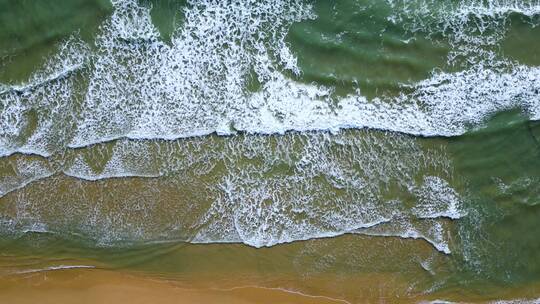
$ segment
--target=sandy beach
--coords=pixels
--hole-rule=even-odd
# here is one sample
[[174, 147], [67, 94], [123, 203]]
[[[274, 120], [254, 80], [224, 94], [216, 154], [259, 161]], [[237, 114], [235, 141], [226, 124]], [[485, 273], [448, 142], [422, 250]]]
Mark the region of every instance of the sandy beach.
[[[428, 296], [399, 293], [405, 289], [394, 281], [391, 275], [374, 274], [370, 277], [351, 279], [349, 288], [364, 290], [363, 296], [347, 299], [324, 295], [327, 291], [304, 292], [276, 287], [264, 287], [264, 282], [255, 282], [251, 284], [244, 284], [242, 278], [232, 278], [225, 282], [212, 281], [209, 277], [201, 278], [185, 278], [181, 280], [173, 280], [153, 277], [147, 274], [107, 270], [96, 268], [82, 267], [84, 268], [53, 269], [9, 275], [0, 278], [0, 303], [24, 304], [29, 303], [57, 304], [70, 303], [126, 303], [135, 304], [144, 303], [167, 304], [171, 303], [180, 304], [272, 304], [276, 303], [287, 304], [387, 303], [435, 303], [439, 300], [460, 303], [493, 303], [489, 295], [483, 297], [467, 294], [462, 291], [454, 291]], [[527, 298], [522, 296], [537, 294], [540, 289], [539, 284], [514, 290], [497, 299], [506, 299], [502, 303], [512, 303], [516, 301], [520, 303], [535, 303], [534, 297]], [[318, 288], [324, 291], [324, 286], [332, 283], [331, 278], [312, 281], [312, 289]], [[270, 284], [276, 284], [280, 279], [283, 284], [291, 283], [285, 278], [281, 278]], [[234, 279], [241, 283], [235, 286]], [[385, 276], [388, 281], [384, 283]]]
[[348, 303], [348, 301], [315, 295], [309, 295], [277, 288], [269, 288], [253, 286], [242, 286], [230, 288], [189, 288], [180, 283], [167, 280], [161, 280], [140, 275], [97, 269], [80, 268], [76, 269], [53, 270], [17, 275], [0, 279], [0, 302], [17, 304], [30, 303], [52, 303], [56, 304], [65, 303], [157, 303], [161, 304], [174, 303], [180, 304], [185, 303], [193, 304], [230, 303], [240, 304], [257, 303], [307, 303], [319, 304], [342, 303]]

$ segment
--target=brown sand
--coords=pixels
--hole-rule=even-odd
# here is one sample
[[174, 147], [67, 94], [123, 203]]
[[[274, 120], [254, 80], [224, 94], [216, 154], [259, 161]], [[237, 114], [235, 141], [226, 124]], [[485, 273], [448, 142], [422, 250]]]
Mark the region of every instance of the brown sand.
[[55, 304], [70, 303], [128, 303], [132, 304], [145, 303], [165, 304], [172, 303], [208, 304], [217, 303], [223, 304], [232, 303], [238, 304], [257, 303], [281, 303], [285, 304], [292, 303], [334, 304], [348, 302], [317, 296], [310, 296], [283, 290], [250, 286], [225, 289], [202, 289], [184, 288], [179, 284], [170, 281], [154, 279], [140, 275], [97, 269], [68, 269], [5, 276], [0, 278], [0, 303], [22, 304], [27, 303]]
[[[122, 303], [137, 304], [141, 303], [162, 304], [176, 303], [181, 304], [302, 304], [393, 303], [425, 303], [429, 300], [440, 299], [448, 299], [465, 303], [487, 303], [489, 298], [467, 294], [462, 291], [451, 291], [427, 298], [423, 295], [406, 294], [406, 282], [401, 282], [390, 274], [376, 274], [348, 280], [343, 287], [347, 294], [356, 294], [353, 298], [343, 299], [331, 294], [328, 284], [337, 280], [327, 275], [309, 282], [311, 287], [302, 292], [261, 286], [276, 286], [268, 281], [249, 284], [245, 282], [257, 282], [256, 278], [231, 276], [226, 282], [210, 277], [192, 277], [174, 280], [153, 277], [148, 274], [108, 270], [96, 268], [75, 268], [0, 275], [0, 304], [23, 304], [28, 303], [53, 304], [90, 303], [95, 304]], [[504, 299], [530, 299], [540, 292], [540, 286], [534, 285], [505, 293]], [[291, 278], [281, 277], [273, 281], [289, 285]]]

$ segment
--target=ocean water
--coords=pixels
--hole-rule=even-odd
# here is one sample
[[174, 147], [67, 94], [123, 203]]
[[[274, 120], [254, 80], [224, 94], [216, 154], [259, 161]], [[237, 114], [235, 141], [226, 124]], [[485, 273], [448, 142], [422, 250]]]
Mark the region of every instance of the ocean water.
[[540, 298], [540, 1], [512, 0], [340, 0], [225, 0], [112, 0], [28, 1], [0, 0], [0, 275], [7, 276], [42, 269], [89, 267], [135, 271], [175, 280], [203, 274], [226, 285], [230, 274], [270, 288], [284, 288], [359, 303], [376, 286], [395, 299], [481, 301]]

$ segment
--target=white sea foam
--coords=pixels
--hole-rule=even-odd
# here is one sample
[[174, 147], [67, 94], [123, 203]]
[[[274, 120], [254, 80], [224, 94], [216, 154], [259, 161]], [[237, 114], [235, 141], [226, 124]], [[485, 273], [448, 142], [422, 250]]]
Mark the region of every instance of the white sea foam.
[[414, 93], [401, 95], [395, 99], [387, 100], [380, 97], [370, 101], [360, 95], [351, 95], [339, 101], [335, 107], [330, 106], [330, 101], [323, 98], [329, 94], [328, 89], [296, 84], [285, 80], [268, 83], [266, 90], [253, 96], [254, 100], [269, 101], [254, 115], [249, 112], [233, 123], [235, 128], [252, 133], [282, 133], [289, 130], [309, 131], [316, 130], [337, 130], [345, 128], [372, 128], [425, 136], [453, 136], [463, 134], [473, 125], [479, 125], [486, 117], [499, 111], [514, 108], [522, 108], [533, 119], [540, 119], [540, 69], [521, 66], [511, 67], [508, 72], [479, 67], [455, 73], [437, 72], [429, 79], [412, 86]]
[[520, 298], [522, 299], [503, 300], [498, 300], [489, 302], [489, 303], [494, 304], [536, 304], [540, 303], [540, 298], [535, 298], [537, 299], [531, 298], [533, 299]]
[[[284, 40], [287, 26], [294, 22], [310, 17], [309, 8], [298, 1], [288, 2], [272, 0], [253, 2], [192, 1], [185, 12], [186, 23], [173, 35], [171, 47], [160, 41], [158, 32], [151, 22], [148, 9], [140, 7], [133, 1], [117, 1], [115, 14], [102, 28], [102, 33], [95, 42], [100, 50], [96, 55], [89, 87], [84, 102], [84, 117], [70, 146], [77, 147], [101, 141], [105, 138], [164, 138], [168, 139], [208, 134], [222, 129], [221, 126], [244, 114], [247, 106], [245, 86], [252, 69], [263, 80], [268, 80], [279, 66], [296, 72], [297, 68]], [[277, 54], [278, 58], [271, 58]]]
[[529, 1], [515, 0], [470, 0], [452, 1], [418, 0], [409, 1], [399, 0], [386, 0], [393, 7], [393, 13], [388, 19], [396, 23], [404, 24], [410, 30], [414, 32], [425, 32], [431, 35], [439, 34], [447, 37], [453, 48], [449, 55], [449, 62], [456, 64], [463, 64], [468, 67], [480, 63], [488, 63], [496, 61], [501, 56], [498, 47], [505, 37], [511, 15], [516, 14], [528, 18], [531, 24], [535, 24], [539, 21], [534, 19], [540, 15], [540, 1], [536, 0]]
[[12, 160], [2, 160], [0, 163], [0, 168], [4, 174], [0, 178], [0, 198], [9, 193], [18, 190], [35, 181], [46, 178], [54, 174], [54, 170], [52, 170], [45, 160], [39, 159], [29, 159], [20, 158]]
[[69, 38], [60, 48], [57, 54], [48, 59], [43, 69], [38, 71], [32, 76], [27, 85], [9, 87], [0, 93], [0, 157], [16, 153], [35, 154], [43, 156], [49, 156], [58, 150], [59, 146], [65, 145], [72, 132], [73, 124], [76, 120], [75, 106], [77, 81], [73, 75], [83, 67], [89, 56], [89, 50], [83, 42], [75, 38]]
[[426, 241], [439, 251], [446, 254], [452, 254], [449, 245], [449, 241], [446, 234], [448, 230], [444, 226], [442, 222], [434, 220], [428, 220], [417, 222], [401, 219], [403, 220], [398, 220], [392, 221], [386, 225], [380, 225], [365, 229], [359, 229], [357, 233], [374, 236], [398, 237], [406, 239], [408, 238], [415, 239], [421, 239]]
[[[354, 139], [347, 136], [331, 136], [326, 139], [315, 137], [306, 143], [300, 157], [293, 164], [297, 174], [293, 175], [261, 176], [265, 169], [250, 166], [236, 171], [232, 165], [220, 185], [222, 192], [200, 220], [200, 227], [192, 242], [242, 242], [255, 247], [270, 246], [291, 241], [335, 236], [355, 232], [390, 235], [388, 230], [374, 230], [387, 224], [396, 227], [395, 221], [402, 223], [400, 219], [408, 214], [412, 217], [424, 218], [451, 217], [457, 219], [461, 216], [458, 195], [440, 178], [428, 177], [419, 194], [411, 178], [415, 171], [420, 169], [415, 163], [413, 150], [417, 149], [406, 139], [397, 137], [391, 140], [367, 136]], [[434, 220], [428, 220], [421, 226], [397, 230], [391, 235], [407, 238], [424, 238], [442, 252], [450, 253], [445, 237], [445, 229]], [[429, 187], [440, 191], [430, 199], [416, 199], [416, 207], [408, 210], [400, 200], [382, 200], [386, 183], [397, 182], [416, 195], [426, 195], [421, 191]], [[397, 156], [392, 152], [393, 148], [404, 151], [398, 162], [391, 159]], [[433, 160], [428, 153], [419, 152], [418, 157]], [[333, 146], [333, 141], [340, 143], [341, 149]], [[269, 159], [288, 158], [267, 155]], [[337, 189], [345, 192], [338, 195]], [[323, 179], [315, 183], [318, 177]]]
[[[102, 26], [92, 48], [75, 38], [70, 39], [25, 86], [2, 86], [0, 94], [0, 156], [21, 152], [48, 156], [66, 147], [90, 149], [90, 156], [80, 153], [57, 169], [67, 175], [92, 181], [114, 177], [139, 176], [173, 176], [183, 189], [180, 176], [190, 168], [203, 175], [224, 165], [227, 170], [210, 183], [208, 206], [191, 226], [182, 222], [183, 215], [170, 210], [169, 222], [160, 222], [160, 193], [150, 199], [141, 193], [134, 193], [112, 210], [102, 205], [101, 197], [56, 197], [54, 192], [44, 194], [57, 210], [68, 210], [64, 219], [50, 219], [31, 191], [21, 191], [21, 197], [14, 198], [17, 212], [13, 217], [84, 232], [105, 243], [117, 240], [174, 238], [202, 242], [241, 242], [257, 247], [310, 238], [332, 236], [353, 232], [425, 239], [441, 252], [451, 253], [442, 218], [457, 219], [464, 215], [459, 196], [449, 183], [448, 176], [426, 176], [420, 184], [414, 182], [413, 173], [440, 161], [422, 152], [410, 139], [386, 133], [384, 140], [373, 136], [350, 138], [337, 131], [348, 128], [370, 128], [426, 136], [456, 136], [481, 123], [488, 116], [504, 109], [520, 108], [532, 119], [540, 119], [540, 70], [497, 57], [489, 48], [500, 43], [500, 32], [479, 41], [474, 30], [465, 30], [473, 18], [491, 18], [484, 29], [505, 26], [501, 20], [513, 11], [528, 16], [538, 15], [538, 6], [518, 6], [503, 2], [489, 2], [490, 6], [463, 5], [435, 18], [446, 21], [431, 30], [447, 33], [454, 48], [453, 56], [469, 56], [472, 44], [477, 43], [487, 50], [458, 72], [434, 71], [429, 78], [407, 87], [396, 97], [378, 97], [370, 101], [359, 92], [335, 100], [332, 87], [301, 83], [289, 75], [301, 75], [296, 59], [285, 39], [290, 24], [315, 17], [310, 6], [300, 1], [265, 0], [255, 2], [189, 1], [185, 11], [185, 22], [172, 36], [170, 44], [162, 40], [150, 17], [150, 9], [139, 5], [135, 0], [115, 0], [115, 12]], [[301, 135], [286, 134], [275, 149], [264, 137], [247, 136], [244, 143], [231, 138], [230, 143], [207, 147], [203, 141], [187, 140], [186, 146], [170, 144], [157, 156], [134, 144], [122, 150], [122, 144], [113, 151], [104, 151], [103, 161], [84, 158], [98, 156], [90, 145], [124, 137], [136, 139], [173, 139], [210, 134], [232, 135], [242, 130], [248, 133], [283, 134], [290, 130], [303, 131], [329, 130], [336, 134]], [[417, 201], [406, 211], [402, 198], [388, 199], [384, 196], [392, 181]], [[25, 182], [48, 175], [38, 173], [10, 182], [24, 188]], [[274, 173], [276, 163], [291, 168], [292, 174]], [[301, 155], [293, 155], [296, 145], [302, 146]], [[78, 181], [79, 191], [84, 192], [85, 181]], [[253, 91], [247, 89], [250, 83], [259, 83]], [[250, 160], [241, 165], [237, 158]], [[15, 187], [1, 189], [4, 194]], [[164, 230], [180, 235], [167, 235]]]
[[[140, 139], [172, 139], [211, 134], [231, 135], [240, 130], [250, 133], [281, 134], [289, 130], [304, 131], [327, 130], [335, 131], [346, 128], [371, 128], [425, 136], [453, 136], [463, 134], [472, 126], [479, 125], [491, 114], [510, 108], [520, 108], [532, 119], [540, 119], [540, 70], [485, 54], [459, 72], [433, 71], [431, 78], [403, 88], [408, 92], [396, 97], [379, 97], [369, 101], [359, 92], [338, 100], [332, 97], [333, 88], [310, 84], [302, 84], [284, 75], [301, 73], [296, 63], [296, 58], [285, 40], [288, 28], [292, 23], [315, 17], [310, 6], [298, 1], [264, 0], [256, 2], [190, 1], [185, 10], [185, 22], [174, 32], [170, 45], [163, 42], [150, 17], [150, 9], [139, 5], [133, 0], [114, 1], [115, 12], [101, 27], [92, 52], [82, 42], [72, 39], [62, 47], [58, 55], [50, 59], [45, 71], [38, 72], [25, 88], [14, 87], [1, 94], [2, 133], [0, 144], [0, 156], [18, 152], [48, 155], [66, 146], [79, 147], [124, 137]], [[488, 6], [464, 1], [461, 6], [436, 11], [434, 18], [445, 22], [430, 30], [449, 33], [456, 52], [472, 59], [464, 49], [476, 47], [476, 30], [466, 31], [475, 16], [491, 18], [478, 26], [497, 27], [511, 11], [528, 16], [538, 15], [537, 4], [521, 5], [517, 2], [490, 1]], [[77, 87], [72, 70], [80, 70], [80, 63], [86, 63], [83, 75], [88, 81], [88, 87]], [[28, 123], [31, 111], [36, 112], [37, 126], [34, 131]], [[247, 89], [249, 82], [256, 82], [261, 85], [253, 93]], [[488, 36], [485, 43], [498, 45], [500, 38], [491, 41]], [[400, 13], [407, 12], [407, 6], [403, 4]], [[422, 17], [421, 10], [414, 13]], [[469, 41], [462, 37], [474, 37]]]
[[43, 268], [35, 269], [29, 269], [14, 271], [13, 274], [27, 274], [44, 272], [55, 271], [65, 270], [76, 269], [92, 269], [97, 267], [90, 265], [58, 265], [56, 266], [51, 266]]
[[[89, 149], [78, 154], [61, 170], [66, 175], [86, 180], [93, 181], [112, 178], [131, 177], [141, 177], [152, 178], [162, 176], [161, 170], [165, 170], [165, 168], [157, 168], [158, 164], [155, 164], [148, 150], [146, 145], [141, 145], [136, 143], [115, 146], [113, 150], [107, 150], [107, 146]], [[98, 168], [94, 168], [101, 162], [99, 158], [107, 160]], [[94, 169], [89, 165], [93, 163]]]
[[[146, 173], [159, 172], [164, 179], [140, 179], [132, 181], [122, 179], [102, 180], [96, 183], [57, 175], [40, 183], [28, 185], [3, 203], [0, 214], [13, 222], [17, 231], [36, 223], [45, 224], [49, 230], [87, 236], [104, 245], [125, 241], [145, 241], [184, 240], [196, 243], [234, 242], [260, 247], [308, 239], [338, 236], [346, 233], [367, 232], [411, 238], [425, 238], [439, 250], [447, 253], [444, 224], [438, 225], [439, 217], [457, 218], [462, 214], [459, 196], [447, 181], [451, 176], [448, 160], [443, 150], [422, 150], [410, 137], [365, 131], [356, 131], [334, 135], [327, 133], [289, 134], [277, 137], [240, 135], [230, 138], [209, 137], [170, 142], [119, 141], [112, 148], [100, 145], [78, 150], [64, 162], [66, 175], [74, 172], [87, 180], [98, 180], [128, 172]], [[414, 177], [427, 170], [434, 170], [440, 174], [417, 182]], [[72, 190], [68, 193], [45, 191], [53, 187]], [[120, 165], [114, 160], [117, 155], [124, 160]], [[141, 162], [139, 155], [153, 155]]]
[[453, 219], [458, 219], [464, 216], [463, 212], [462, 203], [458, 193], [445, 181], [437, 177], [431, 176], [426, 176], [424, 179], [424, 184], [419, 188], [412, 190], [416, 195], [418, 204], [413, 208], [413, 212], [417, 217], [422, 219], [437, 218], [443, 217]]

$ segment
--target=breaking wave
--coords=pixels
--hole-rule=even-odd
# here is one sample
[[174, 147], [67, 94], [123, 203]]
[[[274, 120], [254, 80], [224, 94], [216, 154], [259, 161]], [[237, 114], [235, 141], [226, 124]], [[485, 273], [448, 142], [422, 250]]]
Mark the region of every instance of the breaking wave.
[[[465, 2], [449, 7], [429, 1], [418, 1], [411, 3], [389, 2], [400, 13], [388, 18], [397, 22], [409, 15], [410, 30], [440, 32], [447, 36], [453, 48], [449, 60], [454, 63], [460, 55], [471, 61], [458, 72], [434, 71], [429, 79], [403, 86], [403, 93], [396, 97], [382, 96], [369, 100], [358, 91], [342, 98], [333, 97], [334, 88], [322, 85], [300, 83], [301, 73], [296, 57], [286, 41], [287, 31], [291, 24], [316, 17], [310, 5], [300, 1], [265, 0], [254, 3], [239, 1], [189, 1], [185, 12], [185, 22], [175, 32], [169, 44], [163, 40], [150, 18], [150, 8], [138, 5], [134, 0], [112, 1], [116, 11], [102, 26], [93, 45], [87, 45], [76, 37], [69, 39], [47, 63], [43, 71], [37, 72], [26, 86], [8, 86], [2, 93], [0, 155], [8, 155], [17, 152], [49, 156], [60, 148], [86, 146], [120, 138], [143, 139], [174, 139], [212, 134], [232, 135], [239, 131], [250, 133], [279, 134], [289, 131], [339, 130], [349, 128], [370, 128], [424, 136], [453, 136], [463, 134], [472, 126], [480, 125], [488, 115], [510, 108], [521, 108], [532, 120], [540, 119], [540, 71], [497, 56], [491, 48], [496, 48], [504, 36], [506, 20], [509, 14], [516, 13], [532, 18], [538, 15], [539, 3], [522, 4], [518, 1]], [[481, 35], [488, 29], [495, 29], [491, 35]], [[432, 14], [429, 19], [421, 13]]]
[[[540, 68], [523, 65], [497, 52], [512, 14], [522, 15], [537, 25], [540, 2], [502, 1], [464, 1], [447, 5], [436, 1], [387, 1], [394, 13], [387, 20], [404, 25], [412, 33], [441, 34], [451, 47], [447, 60], [453, 71], [434, 70], [426, 80], [400, 85], [401, 93], [368, 99], [360, 90], [338, 97], [333, 86], [304, 82], [296, 55], [286, 39], [291, 24], [317, 18], [311, 5], [301, 0], [221, 1], [188, 0], [183, 21], [167, 42], [152, 22], [151, 9], [133, 0], [114, 0], [114, 13], [102, 24], [93, 43], [84, 42], [76, 35], [66, 40], [25, 85], [0, 85], [0, 160], [10, 173], [0, 180], [0, 223], [3, 231], [57, 231], [86, 236], [102, 244], [137, 241], [182, 240], [196, 243], [236, 242], [258, 247], [347, 233], [424, 239], [446, 255], [452, 250], [448, 237], [448, 223], [465, 215], [445, 153], [420, 148], [413, 136], [458, 136], [481, 124], [490, 114], [519, 107], [531, 120], [540, 120]], [[50, 193], [50, 188], [73, 189], [73, 194]], [[392, 132], [348, 131], [344, 129], [375, 129]], [[44, 156], [31, 160], [23, 153]], [[225, 139], [211, 133], [231, 136]]]
[[[0, 212], [5, 226], [2, 231], [34, 231], [36, 226], [45, 231], [59, 231], [73, 235], [80, 235], [104, 245], [144, 241], [182, 240], [197, 243], [243, 243], [257, 248], [295, 241], [354, 233], [374, 235], [390, 235], [425, 239], [441, 252], [450, 253], [446, 237], [445, 222], [449, 219], [458, 219], [463, 216], [462, 198], [453, 188], [452, 174], [445, 150], [421, 148], [413, 138], [399, 135], [355, 131], [336, 135], [325, 133], [291, 133], [278, 137], [241, 135], [230, 138], [206, 137], [167, 142], [119, 141], [112, 148], [99, 145], [76, 151], [50, 164], [55, 175], [31, 183], [13, 193], [6, 194]], [[140, 176], [160, 175], [160, 178], [118, 178], [119, 172], [130, 172]], [[117, 162], [118, 156], [124, 159], [120, 167]], [[51, 188], [71, 191], [46, 191]], [[439, 175], [424, 175], [429, 171]], [[78, 178], [70, 178], [74, 171]]]

